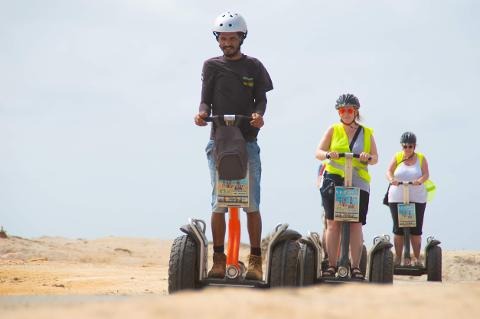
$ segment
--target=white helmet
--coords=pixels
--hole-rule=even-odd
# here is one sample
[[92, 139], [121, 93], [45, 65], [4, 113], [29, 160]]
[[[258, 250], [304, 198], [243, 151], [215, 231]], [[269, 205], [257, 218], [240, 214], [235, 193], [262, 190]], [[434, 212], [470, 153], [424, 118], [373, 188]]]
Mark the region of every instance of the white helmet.
[[215, 19], [214, 24], [212, 30], [214, 35], [218, 40], [219, 33], [224, 32], [240, 32], [244, 34], [243, 38], [245, 39], [247, 35], [247, 25], [244, 19], [240, 14], [227, 11], [221, 14]]

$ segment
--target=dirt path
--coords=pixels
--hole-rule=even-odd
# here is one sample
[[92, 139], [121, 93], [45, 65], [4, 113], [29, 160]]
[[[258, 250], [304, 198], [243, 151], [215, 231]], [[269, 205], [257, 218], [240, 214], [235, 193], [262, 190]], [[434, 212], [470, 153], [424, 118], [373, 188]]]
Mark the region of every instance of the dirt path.
[[[480, 252], [452, 251], [443, 253], [443, 283], [427, 283], [425, 277], [395, 277], [394, 285], [384, 286], [361, 284], [350, 284], [330, 286], [320, 285], [314, 287], [295, 289], [257, 290], [241, 288], [210, 288], [199, 291], [167, 295], [168, 261], [171, 242], [151, 239], [133, 238], [106, 238], [93, 240], [54, 238], [47, 237], [36, 239], [11, 238], [0, 240], [0, 315], [1, 319], [18, 318], [102, 318], [114, 316], [118, 318], [227, 318], [269, 318], [284, 319], [316, 317], [344, 318], [353, 316], [357, 319], [386, 318], [405, 318], [406, 314], [417, 317], [440, 318], [480, 318]], [[248, 252], [244, 246], [240, 258], [244, 259]]]

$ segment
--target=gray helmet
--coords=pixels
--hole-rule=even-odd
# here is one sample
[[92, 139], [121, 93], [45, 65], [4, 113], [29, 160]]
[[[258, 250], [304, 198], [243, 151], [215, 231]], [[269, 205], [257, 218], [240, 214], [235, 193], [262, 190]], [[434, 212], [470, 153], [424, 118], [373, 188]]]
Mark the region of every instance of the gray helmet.
[[360, 108], [360, 103], [358, 99], [355, 95], [347, 93], [348, 94], [344, 94], [340, 95], [336, 102], [335, 107], [337, 110], [342, 107], [347, 106], [352, 106], [357, 109]]
[[416, 144], [416, 137], [414, 133], [410, 132], [406, 132], [401, 135], [400, 142], [402, 144], [412, 144], [412, 145]]

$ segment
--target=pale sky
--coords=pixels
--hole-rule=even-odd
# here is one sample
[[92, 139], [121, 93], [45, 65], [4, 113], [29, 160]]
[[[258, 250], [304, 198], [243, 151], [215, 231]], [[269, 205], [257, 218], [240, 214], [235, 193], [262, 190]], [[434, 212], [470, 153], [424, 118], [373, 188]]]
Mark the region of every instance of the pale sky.
[[[299, 232], [321, 231], [321, 200], [314, 184], [318, 163], [313, 153], [324, 131], [338, 119], [333, 104], [341, 93], [353, 93], [359, 97], [365, 125], [374, 129], [380, 159], [377, 165], [370, 167], [372, 178], [370, 208], [364, 232], [368, 247], [376, 234], [391, 233], [392, 224], [388, 208], [380, 203], [388, 185], [384, 172], [395, 152], [400, 150], [399, 137], [406, 130], [414, 131], [418, 139], [418, 151], [423, 152], [429, 162], [431, 177], [438, 187], [435, 200], [427, 205], [423, 236], [435, 235], [446, 249], [480, 249], [480, 239], [477, 233], [480, 219], [475, 197], [479, 175], [474, 164], [480, 154], [476, 142], [479, 111], [477, 103], [480, 86], [480, 3], [474, 0], [428, 1], [207, 1], [140, 0], [106, 1], [0, 1], [0, 222], [12, 236], [34, 237], [46, 235], [76, 238], [95, 238], [112, 235], [173, 239], [190, 216], [210, 220], [210, 179], [204, 150], [209, 137], [209, 128], [194, 127], [193, 117], [198, 108], [201, 86], [200, 75], [203, 61], [221, 53], [211, 32], [212, 21], [225, 10], [237, 11], [245, 17], [250, 31], [241, 51], [261, 60], [273, 78], [274, 90], [269, 92], [265, 125], [259, 136], [263, 169], [261, 209], [265, 236], [278, 222], [287, 222]], [[242, 239], [248, 242], [245, 226]]]

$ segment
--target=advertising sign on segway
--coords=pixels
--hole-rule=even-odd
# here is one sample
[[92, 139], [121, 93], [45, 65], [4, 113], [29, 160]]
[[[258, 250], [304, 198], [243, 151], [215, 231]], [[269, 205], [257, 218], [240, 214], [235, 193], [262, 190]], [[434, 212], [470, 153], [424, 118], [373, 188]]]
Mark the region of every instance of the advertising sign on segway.
[[247, 170], [247, 174], [245, 178], [238, 180], [231, 180], [219, 179], [217, 174], [217, 186], [216, 190], [217, 194], [217, 207], [249, 207], [249, 179], [248, 168]]
[[403, 204], [399, 203], [398, 206], [398, 219], [399, 227], [416, 227], [416, 216], [415, 205], [413, 204]]
[[356, 187], [347, 187], [335, 186], [334, 209], [334, 220], [338, 221], [347, 222], [359, 222], [360, 193], [360, 189]]

